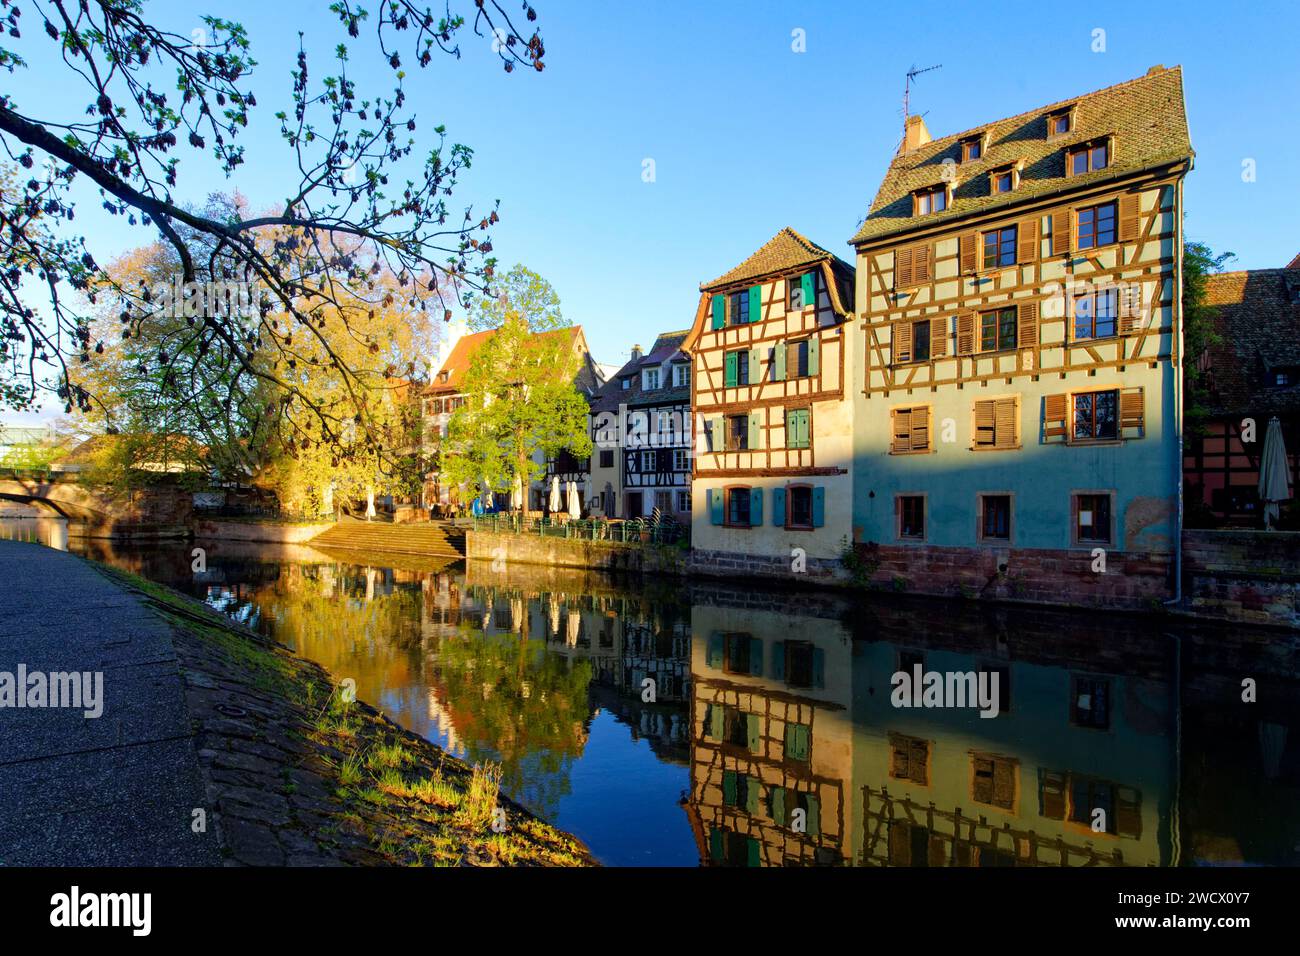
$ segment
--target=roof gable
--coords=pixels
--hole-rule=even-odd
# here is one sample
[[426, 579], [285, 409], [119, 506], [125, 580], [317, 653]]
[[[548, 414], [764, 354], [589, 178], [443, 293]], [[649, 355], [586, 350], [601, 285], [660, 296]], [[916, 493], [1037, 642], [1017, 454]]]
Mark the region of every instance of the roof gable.
[[826, 249], [819, 246], [789, 227], [785, 227], [740, 264], [712, 281], [700, 284], [701, 291], [710, 291], [730, 285], [738, 284], [826, 261], [838, 262], [845, 269], [853, 268]]
[[[1187, 125], [1180, 66], [1168, 69], [1154, 68], [1142, 77], [930, 141], [894, 157], [864, 221], [850, 243], [856, 244], [922, 226], [958, 220], [968, 215], [1008, 206], [1067, 187], [1110, 180], [1157, 165], [1190, 159], [1193, 155]], [[1110, 165], [1104, 169], [1067, 178], [1064, 148], [1110, 135], [1115, 137]], [[941, 213], [913, 216], [912, 192], [944, 182], [945, 173], [956, 176], [951, 205]], [[1021, 161], [1020, 185], [1012, 192], [991, 193], [988, 171]], [[1047, 117], [1069, 109], [1075, 118], [1070, 132], [1048, 138]], [[983, 132], [987, 145], [979, 159], [961, 163], [961, 143]]]

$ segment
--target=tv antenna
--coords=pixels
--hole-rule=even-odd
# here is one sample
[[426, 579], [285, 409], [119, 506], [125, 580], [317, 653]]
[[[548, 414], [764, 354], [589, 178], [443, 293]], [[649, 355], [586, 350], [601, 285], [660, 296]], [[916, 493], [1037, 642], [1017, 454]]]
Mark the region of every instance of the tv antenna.
[[917, 76], [921, 74], [941, 68], [942, 64], [939, 64], [924, 68], [918, 69], [913, 65], [906, 74], [905, 89], [903, 100], [903, 115], [905, 128], [909, 116], [910, 94], [910, 87]]

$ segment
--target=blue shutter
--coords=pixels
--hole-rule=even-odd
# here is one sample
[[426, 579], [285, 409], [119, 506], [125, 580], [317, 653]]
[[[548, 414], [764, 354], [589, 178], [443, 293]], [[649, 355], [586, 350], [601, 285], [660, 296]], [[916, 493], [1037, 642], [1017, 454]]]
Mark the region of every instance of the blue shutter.
[[749, 667], [751, 676], [762, 676], [763, 668], [763, 643], [760, 638], [752, 637], [749, 640], [750, 662]]
[[749, 319], [750, 323], [755, 323], [761, 321], [762, 302], [761, 293], [761, 285], [754, 285], [749, 290]]
[[822, 527], [824, 523], [825, 497], [825, 488], [821, 486], [815, 486], [812, 490], [812, 522], [814, 527]]
[[817, 306], [815, 290], [815, 275], [812, 271], [804, 274], [801, 278], [802, 293], [805, 306]]
[[761, 526], [763, 522], [762, 489], [758, 488], [752, 488], [750, 494], [751, 526]]
[[721, 329], [725, 326], [725, 299], [723, 295], [719, 294], [713, 296], [712, 305], [712, 329], [716, 330]]
[[722, 632], [710, 632], [706, 648], [706, 662], [709, 667], [717, 669], [722, 669], [724, 658], [724, 640]]
[[724, 495], [722, 489], [709, 489], [707, 493], [710, 513], [710, 523], [713, 525], [722, 525], [724, 522], [723, 505], [723, 499]]
[[785, 525], [786, 511], [786, 489], [783, 487], [773, 488], [772, 511], [771, 519], [772, 525], [780, 527]]
[[824, 688], [825, 684], [824, 664], [825, 662], [825, 653], [822, 649], [818, 648], [813, 650], [813, 678], [814, 686], [818, 688]]
[[772, 648], [770, 675], [775, 680], [785, 680], [785, 651], [784, 642], [779, 641], [773, 643]]

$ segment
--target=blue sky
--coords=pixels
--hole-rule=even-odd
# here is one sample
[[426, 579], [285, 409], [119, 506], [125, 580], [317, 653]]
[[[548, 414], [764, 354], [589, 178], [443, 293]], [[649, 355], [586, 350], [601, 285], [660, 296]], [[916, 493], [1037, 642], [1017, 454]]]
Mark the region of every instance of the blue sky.
[[[567, 319], [583, 325], [598, 361], [621, 365], [634, 342], [648, 346], [657, 331], [686, 327], [694, 316], [699, 283], [722, 273], [788, 224], [843, 257], [900, 137], [903, 77], [910, 66], [943, 65], [918, 79], [911, 101], [936, 137], [1131, 78], [1155, 64], [1183, 65], [1195, 164], [1186, 189], [1187, 235], [1238, 255], [1234, 268], [1282, 266], [1300, 251], [1294, 171], [1300, 140], [1295, 114], [1300, 73], [1292, 47], [1300, 13], [1292, 3], [1066, 4], [983, 3], [703, 2], [607, 3], [535, 0], [547, 52], [545, 72], [504, 73], [485, 40], [462, 31], [462, 61], [442, 57], [407, 78], [408, 95], [424, 131], [444, 122], [450, 139], [473, 147], [476, 158], [453, 203], [503, 201], [493, 246], [504, 266], [522, 261], [555, 284]], [[289, 73], [302, 29], [318, 78], [329, 68], [324, 55], [343, 37], [324, 0], [193, 2], [151, 0], [154, 18], [180, 33], [198, 26], [197, 11], [211, 11], [245, 24], [252, 39], [258, 107], [246, 141], [249, 163], [228, 185], [194, 151], [182, 150], [179, 199], [199, 201], [210, 189], [238, 187], [256, 206], [276, 204], [293, 185], [272, 113], [288, 104]], [[95, 213], [90, 201], [77, 219], [101, 258], [152, 238]], [[38, 115], [47, 96], [67, 102], [59, 76], [34, 65], [15, 91], [25, 112]], [[372, 92], [388, 92], [390, 75], [362, 34], [350, 64]], [[794, 30], [804, 30], [806, 52], [791, 50]], [[1255, 182], [1241, 179], [1245, 159], [1255, 160]], [[642, 181], [645, 159], [655, 163], [655, 182]], [[1096, 30], [1104, 30], [1105, 52], [1094, 52]]]

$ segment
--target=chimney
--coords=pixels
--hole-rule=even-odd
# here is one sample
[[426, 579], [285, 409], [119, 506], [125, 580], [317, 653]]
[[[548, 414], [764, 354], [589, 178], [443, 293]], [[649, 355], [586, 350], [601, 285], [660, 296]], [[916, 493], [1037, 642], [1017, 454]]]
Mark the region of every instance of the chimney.
[[905, 132], [902, 147], [900, 151], [904, 153], [909, 152], [931, 141], [932, 137], [929, 132], [923, 119], [920, 115], [912, 115], [907, 117], [905, 125]]
[[638, 361], [642, 358], [643, 354], [641, 346], [638, 344], [634, 344], [631, 351], [631, 361]]
[[1166, 68], [1163, 64], [1158, 64], [1150, 67], [1146, 73], [1146, 76], [1150, 76], [1164, 72]]

